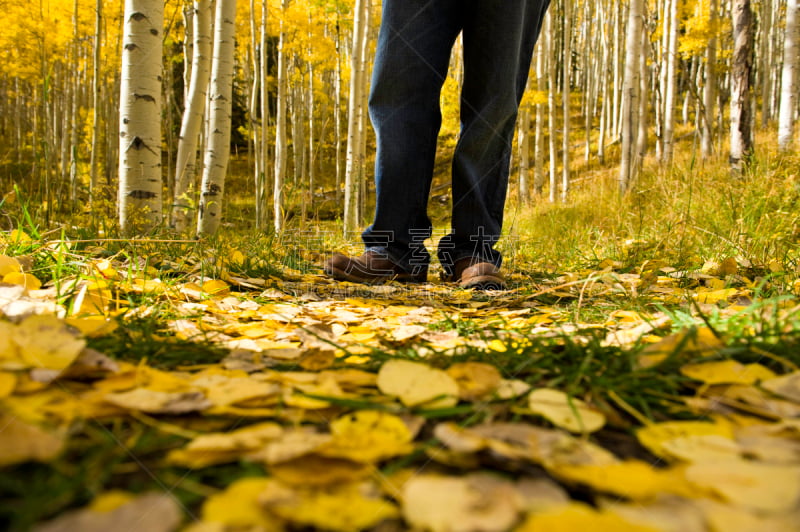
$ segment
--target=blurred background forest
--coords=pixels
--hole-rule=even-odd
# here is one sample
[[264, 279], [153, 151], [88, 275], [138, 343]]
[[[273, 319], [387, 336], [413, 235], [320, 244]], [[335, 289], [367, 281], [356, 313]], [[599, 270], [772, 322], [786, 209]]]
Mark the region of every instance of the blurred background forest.
[[[780, 201], [794, 201], [797, 172], [795, 120], [798, 114], [796, 0], [601, 0], [597, 2], [554, 0], [532, 63], [529, 87], [522, 104], [512, 166], [511, 208], [519, 212], [540, 212], [546, 205], [575, 206], [583, 193], [610, 205], [610, 216], [619, 191], [660, 198], [650, 209], [671, 208], [685, 222], [677, 197], [708, 185], [689, 181], [701, 174], [721, 188], [729, 181], [730, 160], [745, 180], [752, 170], [741, 171], [739, 156], [732, 156], [731, 131], [733, 100], [742, 100], [749, 137], [745, 138], [744, 159], [762, 163], [759, 176], [774, 175]], [[236, 6], [231, 151], [225, 198], [225, 221], [237, 227], [282, 228], [287, 221], [343, 220], [346, 180], [353, 183], [356, 226], [368, 222], [372, 192], [371, 153], [374, 140], [364, 108], [366, 89], [355, 104], [350, 96], [353, 64], [369, 73], [382, 8], [378, 0], [239, 0]], [[0, 33], [0, 192], [10, 194], [16, 184], [39, 220], [87, 226], [113, 219], [118, 184], [120, 84], [124, 18], [122, 0], [2, 0], [4, 21]], [[188, 91], [198, 9], [213, 9], [209, 1], [166, 0], [164, 6], [161, 157], [165, 219], [176, 203], [189, 211], [197, 207], [200, 169], [192, 175], [183, 202], [175, 198], [176, 156]], [[442, 94], [443, 119], [432, 210], [447, 205], [448, 157], [458, 135], [458, 99], [462, 68], [457, 46]], [[745, 6], [748, 14], [745, 94], [737, 93], [735, 24]], [[348, 118], [354, 113], [360, 148], [348, 148]], [[603, 220], [577, 216], [576, 224], [588, 221], [603, 229]], [[352, 61], [361, 35], [362, 61]], [[752, 180], [754, 194], [772, 197]], [[201, 153], [208, 133], [201, 132], [197, 153]], [[796, 223], [793, 218], [780, 227], [790, 232]], [[730, 197], [743, 181], [731, 181]], [[660, 218], [669, 227], [670, 212]], [[742, 217], [730, 214], [733, 226]], [[761, 204], [764, 213], [775, 207]]]

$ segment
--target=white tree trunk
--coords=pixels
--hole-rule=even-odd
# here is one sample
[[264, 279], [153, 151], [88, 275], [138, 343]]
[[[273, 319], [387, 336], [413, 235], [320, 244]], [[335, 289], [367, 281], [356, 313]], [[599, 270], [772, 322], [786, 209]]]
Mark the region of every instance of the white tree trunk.
[[268, 77], [268, 54], [267, 50], [268, 40], [266, 24], [267, 24], [267, 0], [262, 0], [261, 6], [262, 16], [260, 28], [260, 59], [259, 63], [261, 84], [260, 89], [260, 102], [261, 116], [260, 120], [261, 132], [261, 144], [260, 153], [263, 159], [261, 164], [262, 172], [258, 177], [256, 188], [256, 226], [260, 229], [265, 227], [267, 218], [267, 197], [268, 189], [267, 170], [270, 160], [268, 138], [270, 112], [269, 108], [267, 83]]
[[550, 160], [549, 169], [550, 173], [549, 178], [549, 201], [554, 204], [557, 198], [558, 182], [557, 174], [558, 156], [558, 149], [556, 139], [556, 132], [558, 128], [557, 121], [555, 95], [557, 88], [556, 56], [555, 47], [555, 24], [553, 20], [554, 9], [550, 9], [545, 17], [545, 29], [548, 60], [548, 110], [549, 144]]
[[711, 0], [710, 7], [709, 24], [715, 29], [715, 33], [709, 41], [706, 51], [705, 76], [705, 84], [703, 90], [703, 98], [704, 118], [701, 137], [701, 154], [703, 158], [707, 158], [711, 156], [713, 152], [714, 128], [714, 110], [716, 98], [716, 86], [717, 82], [716, 75], [717, 49], [716, 29], [717, 19], [717, 0]]
[[734, 52], [731, 73], [731, 104], [730, 115], [731, 129], [730, 152], [730, 163], [734, 172], [740, 172], [744, 164], [744, 159], [751, 153], [753, 145], [752, 134], [752, 103], [751, 84], [753, 40], [753, 19], [750, 0], [733, 0], [732, 9], [734, 45]]
[[192, 190], [197, 174], [196, 164], [198, 143], [205, 110], [211, 58], [211, 5], [209, 0], [195, 0], [192, 8], [193, 36], [191, 67], [190, 78], [180, 132], [176, 160], [172, 217], [171, 224], [180, 231], [185, 230], [191, 218], [191, 206], [194, 202]]
[[572, 21], [572, 11], [571, 6], [572, 0], [564, 0], [564, 20], [562, 82], [562, 172], [561, 195], [562, 201], [566, 202], [569, 190], [570, 174], [570, 103], [571, 75], [571, 58], [572, 54], [571, 45]]
[[663, 129], [663, 151], [662, 162], [667, 165], [671, 164], [674, 151], [674, 130], [675, 120], [674, 116], [676, 103], [677, 79], [677, 39], [678, 33], [677, 0], [668, 0], [668, 12], [666, 12], [665, 31], [667, 31], [666, 68], [662, 90], [664, 94]]
[[643, 8], [641, 0], [630, 0], [627, 29], [625, 68], [623, 87], [621, 117], [621, 131], [622, 149], [620, 162], [619, 189], [623, 194], [635, 178], [638, 167], [635, 147], [638, 128], [640, 78], [641, 72], [639, 71], [642, 42]]
[[529, 132], [530, 126], [530, 107], [527, 104], [520, 109], [518, 120], [518, 139], [519, 161], [519, 177], [518, 188], [519, 200], [521, 204], [526, 205], [530, 203], [530, 185], [529, 178], [530, 164], [529, 165], [530, 138]]
[[794, 126], [798, 87], [798, 76], [797, 71], [800, 66], [800, 26], [798, 26], [798, 0], [787, 0], [786, 17], [786, 24], [783, 55], [783, 66], [781, 80], [781, 93], [779, 115], [778, 144], [781, 151], [789, 150], [793, 143]]
[[285, 178], [287, 158], [287, 134], [286, 129], [287, 125], [286, 110], [287, 88], [287, 59], [285, 50], [287, 35], [285, 29], [284, 18], [288, 4], [288, 0], [282, 0], [281, 8], [282, 12], [279, 24], [279, 33], [277, 67], [277, 94], [276, 117], [276, 131], [273, 194], [274, 226], [275, 234], [280, 233], [283, 224], [282, 197], [283, 182]]
[[162, 214], [161, 135], [161, 96], [163, 0], [126, 0], [124, 11], [124, 30], [121, 73], [119, 144], [119, 223], [123, 230], [135, 230], [148, 228], [160, 223]]
[[363, 161], [360, 120], [362, 111], [366, 81], [364, 66], [365, 41], [367, 37], [367, 0], [357, 0], [354, 9], [353, 37], [351, 59], [351, 73], [348, 112], [348, 127], [345, 183], [344, 234], [348, 235], [356, 231], [358, 227], [358, 207], [359, 187], [362, 175]]
[[[533, 187], [535, 196], [541, 196], [544, 185], [544, 129], [543, 125], [544, 119], [543, 103], [536, 103], [534, 147], [534, 172]], [[544, 72], [546, 59], [544, 46], [540, 45], [536, 51], [536, 87], [537, 91], [543, 91], [545, 88], [545, 81]]]
[[218, 228], [221, 221], [225, 179], [230, 152], [232, 89], [234, 66], [234, 48], [236, 0], [217, 0], [214, 28], [214, 49], [211, 68], [211, 82], [209, 98], [211, 104], [209, 118], [209, 134], [203, 162], [203, 173], [199, 206], [197, 232], [201, 234], [213, 234]]

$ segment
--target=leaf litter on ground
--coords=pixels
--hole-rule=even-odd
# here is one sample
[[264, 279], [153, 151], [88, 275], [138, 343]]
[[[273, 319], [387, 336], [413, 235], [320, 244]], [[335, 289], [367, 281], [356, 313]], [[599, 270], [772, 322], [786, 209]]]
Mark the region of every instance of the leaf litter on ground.
[[[800, 518], [800, 362], [797, 352], [797, 302], [792, 283], [784, 295], [770, 299], [759, 294], [759, 281], [733, 258], [684, 273], [653, 260], [624, 272], [611, 260], [595, 268], [534, 279], [513, 273], [510, 290], [488, 294], [462, 290], [447, 284], [361, 286], [334, 282], [315, 273], [286, 270], [279, 276], [255, 277], [230, 265], [209, 278], [193, 267], [161, 279], [157, 263], [102, 259], [88, 261], [82, 275], [37, 285], [24, 261], [3, 254], [0, 258], [0, 458], [6, 492], [0, 520], [9, 529], [102, 530], [148, 512], [158, 530], [283, 530], [287, 529], [479, 531], [526, 530], [792, 530]], [[100, 478], [89, 492], [37, 478], [63, 478], [83, 468]], [[51, 504], [24, 512], [14, 506], [36, 489], [54, 491]]]

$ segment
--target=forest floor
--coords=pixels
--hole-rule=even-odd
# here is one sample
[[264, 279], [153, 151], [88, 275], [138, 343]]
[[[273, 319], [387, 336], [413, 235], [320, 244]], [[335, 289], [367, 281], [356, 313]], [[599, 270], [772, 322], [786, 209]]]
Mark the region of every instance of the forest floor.
[[0, 446], [0, 528], [10, 530], [130, 530], [431, 530], [435, 531], [572, 530], [795, 530], [800, 514], [800, 276], [778, 260], [758, 265], [733, 257], [674, 267], [663, 260], [622, 261], [603, 259], [586, 268], [563, 271], [518, 259], [508, 264], [509, 290], [473, 292], [436, 280], [433, 271], [427, 284], [368, 286], [336, 282], [323, 276], [318, 264], [329, 248], [271, 241], [269, 258], [257, 257], [233, 243], [204, 249], [195, 241], [130, 240], [122, 242], [45, 239], [16, 231], [0, 236]]

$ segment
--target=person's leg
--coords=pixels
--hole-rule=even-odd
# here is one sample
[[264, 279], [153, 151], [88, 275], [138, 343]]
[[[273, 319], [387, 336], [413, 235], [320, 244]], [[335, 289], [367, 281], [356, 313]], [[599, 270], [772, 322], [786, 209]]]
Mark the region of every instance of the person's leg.
[[447, 73], [451, 49], [460, 30], [464, 11], [463, 0], [384, 0], [382, 17], [369, 101], [370, 116], [376, 133], [377, 147], [375, 170], [376, 192], [376, 210], [373, 223], [364, 232], [362, 237], [367, 250], [387, 255], [392, 262], [409, 272], [426, 271], [430, 257], [423, 243], [431, 234], [431, 224], [427, 212], [438, 135], [441, 123], [440, 92]]
[[465, 10], [464, 31], [464, 81], [461, 100], [461, 131], [453, 162], [453, 197], [452, 232], [440, 241], [438, 255], [447, 275], [454, 275], [454, 263], [462, 259], [472, 259], [477, 262], [487, 262], [499, 268], [502, 258], [494, 246], [500, 237], [508, 179], [510, 155], [518, 107], [526, 85], [534, 45], [538, 37], [549, 0], [474, 0], [467, 3], [474, 8]]

